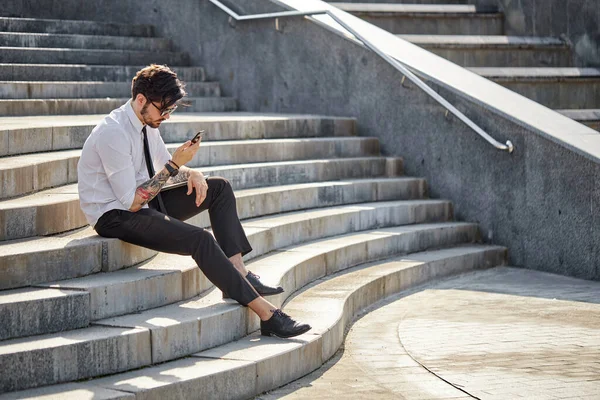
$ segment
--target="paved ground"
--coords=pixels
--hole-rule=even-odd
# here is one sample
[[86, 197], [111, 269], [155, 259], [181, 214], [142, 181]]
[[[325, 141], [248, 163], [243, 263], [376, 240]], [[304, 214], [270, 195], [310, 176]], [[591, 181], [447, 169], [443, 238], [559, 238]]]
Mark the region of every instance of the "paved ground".
[[389, 299], [357, 321], [348, 333], [345, 345], [324, 367], [293, 383], [259, 397], [264, 400], [279, 399], [472, 399], [600, 399], [600, 282], [591, 282], [514, 268], [498, 268], [462, 276], [422, 287]]

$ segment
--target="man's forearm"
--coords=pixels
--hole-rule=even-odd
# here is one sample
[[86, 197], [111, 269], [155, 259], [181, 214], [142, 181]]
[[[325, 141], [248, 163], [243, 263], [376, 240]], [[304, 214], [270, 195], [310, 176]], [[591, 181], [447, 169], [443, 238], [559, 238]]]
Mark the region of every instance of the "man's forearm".
[[193, 170], [184, 166], [181, 166], [177, 175], [175, 176], [170, 178], [168, 182], [170, 184], [174, 184], [187, 181], [188, 180], [190, 175], [193, 171]]
[[159, 193], [161, 189], [170, 177], [169, 173], [166, 168], [161, 169], [154, 177], [138, 186], [135, 193], [135, 197], [133, 202], [129, 210], [135, 212], [139, 211], [143, 206], [147, 204]]

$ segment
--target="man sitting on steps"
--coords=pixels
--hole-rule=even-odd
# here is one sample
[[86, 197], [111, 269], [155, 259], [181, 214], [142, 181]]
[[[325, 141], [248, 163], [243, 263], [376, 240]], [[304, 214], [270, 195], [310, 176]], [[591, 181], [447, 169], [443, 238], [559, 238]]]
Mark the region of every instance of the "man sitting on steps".
[[[113, 111], [96, 126], [84, 144], [78, 167], [78, 188], [81, 207], [88, 221], [100, 236], [119, 239], [133, 244], [162, 252], [184, 255], [191, 255], [207, 278], [227, 296], [252, 309], [261, 318], [261, 334], [288, 338], [302, 334], [311, 329], [309, 325], [297, 322], [260, 296], [281, 293], [282, 287], [271, 287], [261, 283], [258, 276], [246, 270], [241, 257], [252, 250], [238, 217], [235, 198], [229, 181], [218, 177], [205, 178], [202, 173], [183, 166], [193, 158], [201, 143], [187, 141], [170, 156], [158, 130], [161, 123], [168, 119], [186, 93], [183, 84], [167, 66], [152, 65], [137, 72], [132, 82], [132, 98], [124, 105]], [[182, 222], [204, 210], [208, 210], [214, 237], [207, 230]], [[188, 185], [161, 192], [164, 184], [186, 181]]]

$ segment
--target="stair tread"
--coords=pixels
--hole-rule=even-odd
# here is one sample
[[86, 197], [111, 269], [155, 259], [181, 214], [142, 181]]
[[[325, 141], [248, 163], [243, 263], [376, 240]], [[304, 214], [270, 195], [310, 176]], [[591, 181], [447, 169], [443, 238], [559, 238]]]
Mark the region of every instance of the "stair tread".
[[[262, 281], [267, 282], [278, 283], [285, 271], [320, 254], [325, 254], [344, 247], [376, 241], [385, 236], [394, 236], [414, 232], [476, 225], [460, 222], [446, 222], [444, 223], [422, 224], [378, 229], [356, 232], [284, 247], [250, 262], [246, 264], [247, 268], [260, 275]], [[212, 315], [218, 310], [229, 309], [232, 303], [236, 305], [237, 303], [230, 301], [222, 302], [220, 290], [214, 290], [209, 293], [197, 296], [194, 298], [173, 304], [143, 311], [139, 313], [120, 316], [97, 321], [95, 323], [107, 326], [134, 327], [144, 327], [149, 328], [176, 325], [186, 321], [201, 319], [204, 316]]]
[[561, 68], [554, 68], [550, 67], [540, 68], [533, 68], [523, 67], [519, 68], [507, 67], [480, 67], [476, 68], [466, 68], [469, 70], [487, 78], [589, 78], [595, 78], [600, 77], [600, 68], [577, 68], [573, 67]]
[[[98, 236], [91, 227], [87, 227], [54, 236], [44, 237], [40, 236], [36, 237], [6, 241], [0, 243], [0, 256], [7, 256], [22, 253], [28, 253], [34, 251], [41, 251], [54, 248], [62, 248], [71, 246], [82, 245], [99, 241], [115, 240]], [[375, 208], [387, 206], [394, 204], [439, 204], [449, 202], [445, 200], [420, 199], [418, 200], [405, 200], [363, 203], [330, 207], [322, 209], [303, 211], [295, 211], [278, 215], [260, 218], [255, 218], [242, 221], [244, 226], [252, 227], [255, 230], [260, 230], [280, 224], [298, 220], [304, 220], [308, 218], [353, 212], [363, 209]]]
[[390, 13], [469, 13], [469, 14], [477, 12], [475, 5], [445, 4], [402, 4], [380, 3], [355, 3], [329, 2], [329, 4], [348, 12]]
[[[360, 142], [371, 141], [377, 138], [364, 136], [350, 136], [348, 137], [324, 137], [302, 138], [249, 139], [231, 140], [219, 140], [221, 141], [210, 140], [204, 141], [202, 145], [205, 151], [224, 146], [250, 146], [253, 144], [291, 144], [304, 143], [351, 142]], [[0, 171], [6, 169], [11, 169], [33, 165], [43, 162], [49, 162], [70, 159], [81, 155], [81, 149], [74, 149], [72, 150], [51, 151], [40, 153], [18, 155], [0, 158]], [[167, 149], [174, 150], [185, 142], [166, 142]], [[198, 168], [202, 167], [207, 168], [220, 167], [224, 165], [213, 164], [193, 168]], [[48, 194], [65, 193], [59, 190]], [[303, 161], [305, 160], [289, 160], [289, 162]], [[254, 164], [251, 162], [245, 162], [242, 164]], [[234, 167], [239, 164], [230, 164]]]
[[596, 121], [600, 120], [600, 109], [564, 109], [560, 110], [554, 110], [563, 115], [578, 121]]
[[[355, 118], [330, 116], [314, 114], [286, 114], [264, 113], [240, 112], [227, 112], [223, 113], [211, 112], [205, 113], [175, 113], [162, 125], [167, 125], [175, 123], [195, 122], [199, 123], [208, 122], [245, 121], [278, 120], [288, 120], [293, 119], [300, 120], [313, 118], [318, 119], [355, 120]], [[63, 127], [75, 125], [80, 126], [91, 126], [92, 128], [104, 118], [107, 114], [93, 114], [89, 115], [59, 115], [37, 116], [10, 116], [0, 117], [0, 126], [3, 130], [33, 128], [52, 127]]]
[[[286, 307], [286, 311], [293, 309], [290, 314], [302, 321], [313, 325], [313, 329], [307, 333], [290, 340], [262, 337], [255, 333], [236, 341], [194, 354], [190, 358], [167, 362], [160, 365], [154, 365], [142, 370], [126, 372], [107, 377], [91, 380], [87, 384], [133, 392], [150, 392], [154, 389], [183, 382], [188, 382], [210, 376], [213, 381], [217, 378], [217, 374], [227, 375], [220, 379], [232, 379], [230, 375], [222, 372], [252, 367], [263, 361], [279, 364], [277, 357], [283, 353], [317, 342], [327, 334], [339, 320], [342, 303], [348, 295], [367, 283], [364, 279], [355, 279], [357, 275], [366, 275], [373, 279], [383, 275], [388, 275], [397, 271], [421, 265], [429, 261], [442, 260], [448, 257], [456, 257], [488, 251], [502, 251], [501, 247], [477, 245], [412, 254], [408, 261], [404, 257], [388, 259], [365, 267], [357, 267], [352, 271], [346, 271], [338, 276], [322, 280], [293, 299]], [[243, 382], [244, 386], [254, 386], [256, 372], [251, 369], [252, 376], [249, 382]], [[258, 393], [251, 392], [241, 397], [249, 398]], [[298, 312], [303, 306], [305, 309], [302, 317]], [[247, 376], [242, 371], [238, 379]], [[170, 376], [169, 381], [164, 380], [164, 376]], [[324, 287], [335, 288], [337, 290], [328, 290]], [[336, 296], [333, 302], [329, 296]], [[300, 319], [307, 316], [311, 318]], [[317, 348], [321, 351], [321, 345]]]
[[442, 46], [447, 45], [466, 47], [504, 46], [509, 47], [537, 46], [542, 47], [547, 46], [568, 47], [566, 43], [559, 38], [551, 37], [519, 36], [489, 35], [431, 35], [409, 34], [399, 34], [395, 36], [415, 44], [431, 46], [438, 45]]
[[25, 303], [40, 300], [81, 295], [87, 295], [87, 293], [76, 290], [70, 290], [51, 288], [35, 288], [25, 288], [5, 290], [0, 290], [0, 306], [18, 303]]

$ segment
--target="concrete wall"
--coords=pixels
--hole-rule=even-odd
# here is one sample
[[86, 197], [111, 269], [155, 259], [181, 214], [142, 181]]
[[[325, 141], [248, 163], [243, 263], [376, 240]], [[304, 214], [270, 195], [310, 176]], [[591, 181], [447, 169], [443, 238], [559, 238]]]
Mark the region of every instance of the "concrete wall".
[[[380, 137], [385, 154], [404, 156], [407, 175], [427, 177], [432, 198], [448, 198], [454, 202], [457, 220], [480, 222], [483, 240], [508, 247], [512, 265], [600, 280], [600, 232], [597, 208], [600, 203], [600, 165], [589, 157], [574, 152], [533, 130], [439, 86], [433, 86], [494, 136], [512, 140], [518, 150], [512, 155], [496, 150], [454, 117], [446, 117], [443, 109], [412, 84], [400, 85], [402, 75], [372, 52], [308, 20], [295, 19], [282, 22], [283, 31], [275, 31], [273, 21], [239, 23], [232, 27], [224, 13], [206, 1], [177, 0], [177, 8], [163, 0], [147, 0], [140, 13], [139, 3], [128, 0], [102, 0], [102, 9], [95, 8], [93, 2], [82, 3], [74, 0], [57, 0], [54, 6], [72, 18], [153, 23], [161, 35], [171, 37], [182, 50], [188, 51], [195, 62], [206, 67], [209, 78], [221, 81], [225, 95], [238, 97], [241, 110], [264, 112], [310, 113], [357, 117], [360, 134]], [[236, 0], [238, 11], [258, 12], [265, 3], [258, 0]], [[56, 16], [56, 8], [41, 10], [29, 9], [45, 16]], [[20, 2], [8, 0], [9, 9], [16, 9]]]

